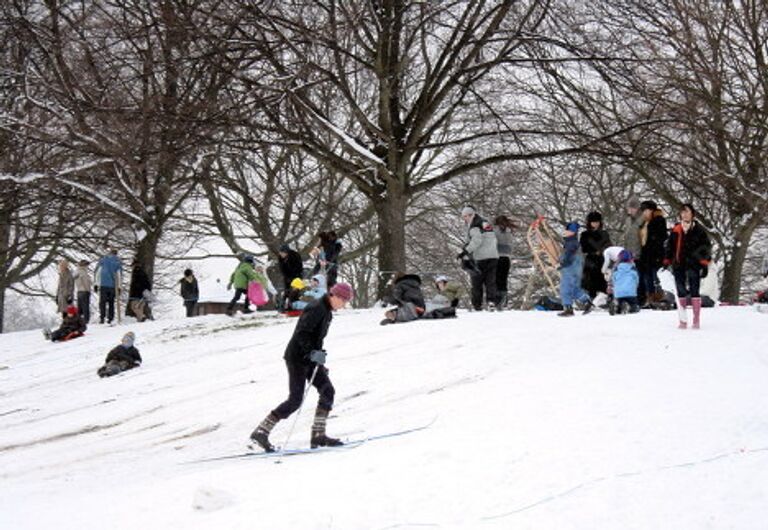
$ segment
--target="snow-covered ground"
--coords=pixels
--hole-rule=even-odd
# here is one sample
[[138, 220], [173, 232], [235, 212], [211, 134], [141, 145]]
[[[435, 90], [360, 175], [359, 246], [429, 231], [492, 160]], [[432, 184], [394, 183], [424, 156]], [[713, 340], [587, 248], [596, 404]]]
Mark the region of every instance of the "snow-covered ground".
[[[568, 529], [761, 529], [768, 528], [768, 316], [746, 307], [705, 310], [701, 332], [675, 330], [675, 312], [610, 317], [603, 313], [563, 320], [548, 312], [462, 313], [458, 319], [380, 327], [380, 311], [343, 311], [336, 316], [326, 343], [337, 399], [328, 434], [357, 438], [434, 422], [428, 429], [396, 438], [372, 441], [353, 449], [285, 458], [188, 463], [196, 459], [242, 451], [250, 431], [287, 394], [282, 352], [296, 321], [262, 313], [252, 318], [203, 317], [109, 328], [94, 326], [84, 338], [65, 344], [45, 343], [38, 331], [0, 335], [0, 529], [385, 529], [389, 528]], [[128, 329], [135, 331], [144, 366], [104, 381], [95, 375], [106, 353]], [[313, 391], [291, 445], [306, 446], [316, 396]], [[272, 440], [281, 444], [291, 424], [287, 420], [276, 427]]]

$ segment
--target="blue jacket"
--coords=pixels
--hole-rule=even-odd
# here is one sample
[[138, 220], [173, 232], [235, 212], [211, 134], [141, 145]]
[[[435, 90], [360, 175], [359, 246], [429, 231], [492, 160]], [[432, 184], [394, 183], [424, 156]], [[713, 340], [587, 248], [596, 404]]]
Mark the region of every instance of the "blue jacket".
[[639, 280], [638, 272], [632, 263], [623, 262], [616, 266], [613, 273], [614, 298], [621, 298], [636, 297]]
[[98, 284], [101, 287], [115, 287], [115, 274], [123, 270], [120, 260], [116, 255], [111, 254], [101, 258], [98, 263], [97, 268], [100, 272]]
[[563, 253], [560, 258], [560, 264], [562, 268], [566, 268], [572, 265], [580, 249], [579, 241], [576, 235], [564, 238]]

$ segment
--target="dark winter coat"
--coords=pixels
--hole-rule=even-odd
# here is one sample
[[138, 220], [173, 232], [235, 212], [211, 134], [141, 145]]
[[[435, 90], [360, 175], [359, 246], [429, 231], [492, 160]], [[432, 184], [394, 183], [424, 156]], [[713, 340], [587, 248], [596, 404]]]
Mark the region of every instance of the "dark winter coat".
[[199, 298], [199, 291], [197, 279], [193, 277], [191, 282], [186, 279], [187, 278], [182, 278], [179, 282], [181, 286], [180, 289], [180, 293], [184, 301], [197, 301]]
[[284, 280], [285, 286], [288, 287], [291, 281], [296, 278], [303, 278], [303, 261], [299, 253], [294, 250], [288, 250], [285, 259], [281, 256], [278, 257], [278, 264], [279, 270]]
[[147, 290], [151, 291], [152, 288], [150, 280], [148, 276], [142, 267], [134, 267], [131, 277], [129, 291], [129, 298], [134, 299], [142, 299], [144, 291]]
[[695, 220], [686, 234], [681, 223], [677, 223], [672, 230], [666, 245], [664, 264], [669, 265], [676, 269], [692, 269], [699, 270], [709, 265], [711, 258], [711, 244], [707, 233]]
[[118, 345], [109, 352], [105, 360], [105, 364], [112, 362], [126, 363], [129, 366], [137, 366], [142, 363], [142, 359], [137, 349], [133, 346], [126, 348], [122, 345]]
[[580, 237], [580, 244], [582, 252], [586, 255], [599, 255], [602, 262], [602, 254], [605, 249], [612, 245], [608, 232], [601, 228], [594, 230], [588, 229], [583, 232]]
[[425, 303], [421, 287], [421, 280], [418, 275], [408, 274], [397, 279], [394, 285], [392, 296], [393, 301], [399, 306], [403, 306], [408, 303], [413, 303], [417, 308], [425, 309]]
[[66, 335], [75, 332], [83, 333], [87, 330], [87, 326], [83, 318], [78, 314], [74, 315], [68, 315], [63, 318], [60, 326], [58, 329], [59, 332]]
[[645, 240], [640, 253], [639, 263], [645, 267], [645, 270], [653, 270], [661, 267], [665, 253], [665, 243], [667, 239], [667, 231], [666, 220], [660, 210], [656, 210], [652, 219], [644, 227], [641, 231], [645, 233]]
[[341, 243], [337, 240], [332, 240], [322, 244], [322, 248], [324, 253], [325, 261], [331, 263], [338, 264], [339, 258], [342, 248]]
[[329, 297], [326, 295], [319, 299], [311, 302], [306, 306], [297, 324], [293, 334], [285, 350], [284, 359], [294, 363], [309, 363], [308, 357], [312, 350], [322, 350], [324, 340], [333, 317]]

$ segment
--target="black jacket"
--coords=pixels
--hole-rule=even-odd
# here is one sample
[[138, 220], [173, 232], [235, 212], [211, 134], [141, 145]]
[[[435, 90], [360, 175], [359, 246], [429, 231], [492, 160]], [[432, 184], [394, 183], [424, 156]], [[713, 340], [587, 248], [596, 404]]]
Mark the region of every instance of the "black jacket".
[[401, 277], [395, 282], [392, 294], [392, 299], [398, 306], [402, 306], [409, 302], [421, 308], [425, 308], [425, 303], [421, 287], [421, 278], [417, 275], [409, 274]]
[[83, 333], [87, 330], [87, 326], [83, 318], [79, 315], [72, 315], [74, 316], [67, 315], [62, 319], [62, 323], [58, 329], [60, 331], [68, 334], [74, 332], [78, 332]]
[[645, 266], [649, 268], [660, 268], [664, 259], [665, 249], [665, 243], [667, 239], [667, 234], [666, 219], [662, 216], [660, 211], [657, 212], [647, 226], [647, 234], [645, 243], [642, 247], [639, 261]]
[[308, 357], [311, 351], [322, 349], [324, 339], [327, 334], [333, 316], [328, 295], [309, 303], [304, 310], [297, 324], [293, 334], [285, 350], [284, 359], [295, 363], [309, 363]]
[[132, 272], [129, 290], [129, 298], [134, 299], [141, 299], [145, 290], [152, 290], [151, 283], [147, 274], [141, 267], [135, 267]]
[[195, 277], [192, 282], [187, 281], [186, 278], [182, 278], [179, 282], [181, 286], [180, 293], [184, 301], [197, 301], [199, 298], [199, 292], [198, 283]]
[[671, 265], [677, 269], [700, 269], [708, 265], [711, 260], [711, 244], [708, 235], [699, 223], [694, 222], [686, 234], [681, 223], [677, 223], [672, 230], [666, 245], [664, 264]]
[[589, 229], [581, 233], [580, 240], [580, 244], [583, 254], [588, 255], [598, 255], [602, 258], [602, 252], [612, 244], [608, 232], [602, 229], [590, 230]]
[[109, 352], [105, 360], [105, 364], [111, 362], [122, 362], [127, 363], [132, 366], [135, 366], [141, 364], [142, 360], [138, 350], [133, 346], [126, 348], [122, 345], [118, 345]]
[[287, 288], [293, 279], [303, 277], [303, 262], [299, 253], [294, 250], [287, 250], [287, 255], [284, 259], [282, 256], [278, 257], [278, 266]]

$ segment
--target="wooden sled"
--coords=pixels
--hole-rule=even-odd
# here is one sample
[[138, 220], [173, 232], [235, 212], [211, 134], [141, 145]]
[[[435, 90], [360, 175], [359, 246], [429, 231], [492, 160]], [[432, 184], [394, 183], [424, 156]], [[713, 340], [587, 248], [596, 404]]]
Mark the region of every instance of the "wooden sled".
[[559, 238], [551, 229], [543, 216], [539, 215], [535, 221], [530, 225], [527, 234], [527, 242], [533, 257], [535, 271], [532, 280], [538, 274], [545, 280], [547, 287], [555, 297], [559, 297], [559, 273], [558, 269], [560, 256], [560, 249]]

